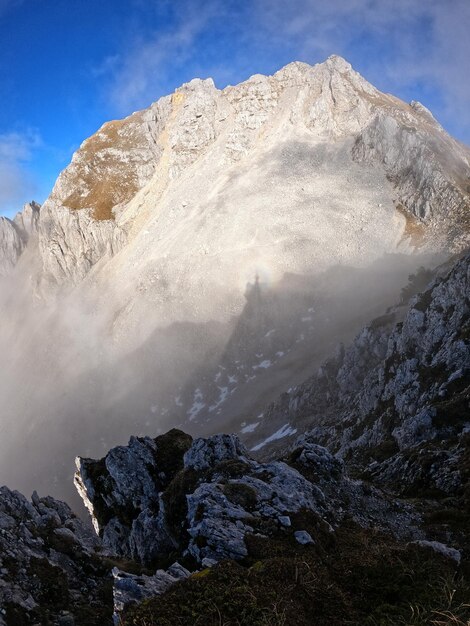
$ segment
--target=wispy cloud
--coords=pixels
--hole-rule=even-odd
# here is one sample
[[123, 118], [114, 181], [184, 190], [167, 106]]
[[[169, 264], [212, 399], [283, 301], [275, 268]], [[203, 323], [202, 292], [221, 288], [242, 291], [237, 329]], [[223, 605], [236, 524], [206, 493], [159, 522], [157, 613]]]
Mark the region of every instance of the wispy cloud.
[[34, 151], [42, 146], [41, 138], [36, 131], [28, 130], [22, 133], [14, 132], [0, 134], [0, 213], [11, 213], [17, 210], [26, 199], [31, 199], [37, 189], [34, 179], [28, 170], [27, 163], [33, 157]]
[[184, 2], [175, 2], [173, 6], [182, 8], [184, 3], [184, 10], [174, 12], [181, 14], [169, 28], [156, 30], [145, 37], [136, 35], [130, 43], [118, 54], [105, 58], [100, 66], [93, 70], [94, 74], [107, 80], [107, 96], [114, 107], [120, 112], [124, 112], [147, 105], [160, 93], [171, 80], [171, 74], [189, 60], [194, 53], [198, 37], [206, 30], [214, 16], [220, 17], [224, 10], [217, 2], [209, 1], [199, 6]]
[[351, 59], [360, 58], [362, 68], [372, 80], [396, 90], [421, 84], [431, 90], [437, 91], [445, 106], [444, 114], [460, 115], [461, 123], [470, 129], [470, 82], [467, 77], [470, 57], [470, 3], [466, 0], [427, 0], [423, 3], [412, 0], [321, 0], [292, 0], [288, 3], [266, 0], [255, 0], [258, 17], [272, 42], [290, 46], [301, 59], [310, 60], [336, 53]]
[[[296, 59], [315, 63], [334, 53], [343, 55], [370, 80], [381, 89], [417, 98], [417, 92], [432, 94], [432, 108], [439, 105], [438, 115], [444, 123], [458, 116], [460, 127], [470, 132], [470, 82], [467, 78], [470, 55], [470, 0], [337, 0], [229, 0], [161, 0], [157, 5], [169, 13], [150, 30], [143, 25], [135, 30], [131, 37], [120, 40], [119, 49], [105, 59], [94, 71], [95, 76], [104, 86], [107, 98], [116, 112], [125, 113], [145, 106], [179, 84], [174, 78], [212, 75], [220, 87], [226, 82], [237, 82], [256, 72], [279, 69], [275, 66]], [[142, 2], [148, 8], [157, 4]], [[139, 0], [134, 0], [134, 6], [140, 6]]]

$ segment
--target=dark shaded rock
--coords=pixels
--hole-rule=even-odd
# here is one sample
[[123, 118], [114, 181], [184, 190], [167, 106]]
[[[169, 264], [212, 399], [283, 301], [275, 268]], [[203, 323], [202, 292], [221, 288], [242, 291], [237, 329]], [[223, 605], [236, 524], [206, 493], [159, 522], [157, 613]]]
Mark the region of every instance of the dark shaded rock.
[[112, 610], [112, 599], [109, 570], [100, 559], [101, 542], [91, 529], [75, 516], [67, 505], [50, 497], [41, 498], [34, 492], [31, 503], [18, 492], [2, 487], [0, 491], [0, 606], [3, 610], [0, 614], [0, 624], [15, 626], [23, 624], [102, 624], [111, 624]]

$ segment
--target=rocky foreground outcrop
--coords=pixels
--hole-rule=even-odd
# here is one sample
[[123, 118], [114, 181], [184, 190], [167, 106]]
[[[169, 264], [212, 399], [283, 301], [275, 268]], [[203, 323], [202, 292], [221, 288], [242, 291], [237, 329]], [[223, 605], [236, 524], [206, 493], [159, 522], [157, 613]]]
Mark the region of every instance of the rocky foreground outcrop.
[[191, 438], [180, 431], [174, 430], [153, 440], [149, 438], [131, 438], [128, 446], [115, 448], [101, 461], [77, 458], [76, 484], [92, 515], [95, 527], [103, 541], [104, 547], [111, 552], [150, 565], [163, 553], [176, 550], [191, 558], [197, 566], [214, 563], [224, 559], [242, 559], [248, 555], [246, 536], [262, 533], [264, 527], [278, 529], [301, 536], [308, 542], [316, 541], [300, 534], [306, 530], [292, 523], [290, 516], [306, 510], [317, 517], [332, 530], [347, 515], [365, 527], [373, 525], [401, 536], [419, 536], [418, 519], [412, 509], [403, 505], [390, 518], [389, 501], [380, 492], [367, 488], [360, 482], [352, 481], [345, 475], [343, 465], [325, 449], [304, 438], [297, 443], [291, 457], [296, 462], [289, 464], [283, 461], [260, 463], [251, 458], [237, 437], [233, 435], [219, 435], [191, 442]]
[[[354, 559], [354, 567], [378, 569], [402, 567], [404, 562], [415, 568], [422, 562], [431, 569], [422, 575], [428, 585], [438, 585], [436, 571], [452, 576], [466, 567], [468, 555], [448, 532], [451, 547], [428, 532], [423, 508], [387, 494], [368, 483], [348, 478], [343, 462], [307, 437], [301, 437], [284, 459], [262, 463], [253, 459], [235, 435], [220, 435], [196, 440], [176, 429], [155, 439], [132, 437], [128, 445], [114, 448], [101, 460], [77, 458], [76, 484], [93, 518], [96, 534], [75, 516], [65, 504], [33, 494], [32, 502], [4, 487], [0, 492], [0, 624], [54, 624], [64, 626], [111, 623], [112, 612], [115, 624], [176, 624], [175, 597], [183, 624], [194, 624], [197, 619], [217, 625], [218, 613], [230, 616], [246, 600], [245, 612], [231, 624], [258, 625], [263, 614], [275, 620], [281, 607], [287, 621], [267, 623], [327, 624], [324, 607], [319, 606], [312, 568], [316, 568], [340, 596], [336, 624], [361, 623], [340, 618], [348, 593], [356, 606], [361, 583], [350, 580], [352, 569], [335, 571], [335, 560]], [[247, 591], [241, 577], [243, 572], [254, 584], [251, 599], [242, 600]], [[370, 580], [371, 589], [390, 584]], [[467, 589], [460, 580], [457, 597]], [[237, 583], [232, 599], [225, 595]], [[363, 554], [365, 542], [370, 543], [369, 554]], [[161, 602], [161, 616], [152, 606]], [[195, 593], [201, 606], [191, 604]], [[310, 604], [303, 605], [311, 593]]]
[[18, 492], [2, 487], [0, 491], [0, 624], [14, 625], [33, 624], [56, 624], [62, 626], [70, 626], [75, 623], [90, 624], [100, 624], [108, 619], [112, 604], [111, 584], [105, 579], [108, 569], [99, 556], [101, 542], [91, 529], [78, 518], [66, 504], [49, 497], [41, 498], [34, 492], [31, 502]]

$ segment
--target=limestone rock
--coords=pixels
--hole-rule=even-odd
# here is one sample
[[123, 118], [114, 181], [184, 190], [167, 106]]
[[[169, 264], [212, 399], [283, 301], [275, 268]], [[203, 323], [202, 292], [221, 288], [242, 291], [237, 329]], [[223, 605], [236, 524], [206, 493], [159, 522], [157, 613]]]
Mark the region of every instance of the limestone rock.
[[233, 435], [216, 435], [209, 440], [202, 438], [195, 440], [193, 444], [184, 457], [184, 467], [196, 470], [204, 470], [214, 466], [224, 461], [240, 459], [244, 459], [247, 451], [243, 445], [237, 437]]
[[104, 545], [114, 553], [137, 559], [145, 563], [153, 561], [159, 553], [173, 545], [173, 540], [166, 527], [164, 515], [164, 507], [160, 494], [176, 474], [183, 466], [183, 454], [190, 447], [191, 438], [176, 429], [155, 439], [132, 437], [128, 446], [120, 446], [111, 450], [105, 458], [100, 461], [77, 458], [77, 471], [75, 477], [75, 483], [91, 515], [96, 532], [102, 536]]
[[[150, 565], [162, 554], [173, 551], [193, 559], [199, 566], [227, 559], [242, 559], [248, 555], [247, 536], [269, 532], [294, 534], [299, 531], [302, 540], [306, 531], [291, 520], [303, 510], [319, 518], [324, 528], [331, 530], [347, 515], [365, 527], [372, 525], [398, 536], [421, 537], [418, 527], [419, 517], [410, 506], [394, 502], [394, 517], [390, 518], [390, 500], [380, 492], [346, 476], [342, 464], [325, 449], [306, 440], [300, 440], [297, 448], [286, 461], [260, 462], [253, 460], [235, 435], [217, 435], [190, 443], [180, 431], [172, 431], [156, 440], [132, 438], [128, 445], [112, 449], [102, 461], [79, 459], [76, 482], [106, 547], [112, 552]], [[165, 446], [180, 450], [171, 473], [165, 470]]]
[[17, 213], [13, 221], [24, 234], [26, 240], [38, 233], [39, 220], [40, 216], [41, 205], [34, 201], [25, 204], [21, 212]]
[[114, 586], [113, 590], [114, 600], [114, 621], [117, 625], [121, 623], [120, 614], [132, 604], [141, 602], [147, 598], [162, 594], [175, 583], [188, 577], [190, 572], [176, 562], [166, 570], [159, 570], [152, 576], [144, 575], [138, 576], [121, 571], [117, 568], [113, 568]]
[[311, 536], [308, 532], [304, 530], [299, 530], [301, 531], [296, 531], [294, 534], [296, 540], [299, 544], [304, 545], [314, 544], [315, 543]]
[[470, 288], [470, 257], [467, 253], [454, 264], [444, 264], [425, 290], [364, 328], [349, 347], [325, 363], [316, 375], [301, 385], [290, 395], [287, 404], [283, 399], [270, 407], [261, 425], [256, 429], [256, 437], [262, 437], [268, 424], [271, 431], [286, 421], [300, 428], [310, 428], [308, 440], [328, 447], [340, 456], [362, 467], [374, 481], [393, 486], [399, 492], [413, 493], [417, 489], [437, 489], [446, 494], [457, 494], [462, 487], [463, 477], [459, 467], [465, 451], [465, 442], [469, 425], [470, 396], [468, 382], [470, 367], [469, 329], [470, 325], [470, 308], [467, 295]]
[[72, 286], [85, 277], [93, 266], [102, 259], [109, 259], [124, 246], [126, 239], [126, 233], [112, 220], [96, 220], [91, 216], [91, 210], [73, 211], [66, 207], [57, 204], [50, 198], [42, 207], [39, 228], [39, 240], [42, 259], [48, 278], [58, 284], [66, 283]]
[[0, 276], [5, 276], [11, 273], [17, 262], [24, 248], [24, 241], [22, 237], [21, 232], [14, 222], [5, 217], [0, 217]]
[[[273, 251], [268, 260], [280, 277], [283, 272], [339, 262], [359, 261], [372, 253], [426, 245], [433, 249], [461, 249], [469, 239], [464, 217], [469, 205], [468, 181], [469, 155], [465, 147], [452, 140], [419, 102], [409, 105], [374, 88], [343, 59], [334, 55], [321, 64], [291, 63], [271, 76], [254, 75], [242, 83], [218, 91], [212, 80], [195, 79], [145, 109], [122, 120], [109, 122], [83, 143], [57, 181], [45, 205], [45, 223], [40, 236], [45, 278], [77, 284], [103, 257], [110, 273], [116, 270], [110, 260], [127, 242], [125, 255], [116, 261], [123, 270], [123, 283], [135, 284], [135, 273], [163, 274], [174, 280], [180, 267], [191, 259], [193, 280], [208, 273], [207, 256], [220, 258], [220, 274], [212, 268], [213, 282], [220, 283], [222, 273], [239, 266], [234, 242], [259, 263], [259, 247]], [[335, 216], [350, 213], [357, 228], [344, 229]], [[301, 255], [294, 244], [275, 238], [286, 226], [293, 242], [301, 239]], [[284, 217], [292, 212], [293, 197], [300, 227]], [[224, 228], [218, 224], [219, 205], [224, 207]], [[157, 250], [154, 260], [141, 252], [151, 249]], [[250, 189], [240, 202], [240, 189]], [[319, 231], [322, 239], [321, 249], [316, 245]], [[277, 209], [267, 212], [263, 207], [274, 205]], [[378, 227], [384, 236], [375, 238]], [[191, 296], [197, 298], [199, 285]], [[197, 224], [211, 222], [202, 229]], [[232, 251], [226, 260], [224, 250]], [[84, 213], [86, 218], [71, 216]]]
[[66, 504], [49, 497], [41, 498], [34, 492], [31, 502], [18, 492], [0, 487], [0, 597], [1, 617], [6, 624], [23, 623], [40, 623], [47, 611], [53, 623], [60, 623], [61, 616], [66, 608], [71, 619], [91, 610], [93, 614], [89, 624], [106, 623], [106, 618], [111, 610], [111, 605], [104, 606], [102, 593], [103, 571], [98, 564], [101, 542], [94, 534], [70, 509]]

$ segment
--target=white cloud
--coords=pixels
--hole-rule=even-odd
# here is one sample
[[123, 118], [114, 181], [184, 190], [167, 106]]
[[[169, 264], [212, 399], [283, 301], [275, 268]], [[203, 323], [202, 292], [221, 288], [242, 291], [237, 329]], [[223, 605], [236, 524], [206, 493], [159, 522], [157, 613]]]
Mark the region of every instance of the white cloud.
[[[151, 34], [140, 28], [140, 34], [120, 42], [117, 54], [107, 57], [93, 73], [103, 82], [108, 99], [118, 113], [126, 113], [145, 106], [174, 87], [174, 76], [184, 76], [186, 81], [196, 75], [204, 76], [212, 75], [221, 86], [227, 82], [236, 82], [268, 67], [278, 58], [282, 64], [295, 59], [315, 63], [334, 53], [342, 55], [379, 88], [399, 94], [413, 92], [421, 84], [423, 93], [437, 94], [442, 106], [436, 112], [443, 122], [458, 117], [461, 128], [470, 130], [470, 82], [467, 78], [470, 55], [470, 0], [303, 0], [250, 0], [250, 3], [214, 0], [161, 0], [161, 6], [172, 7], [174, 19], [171, 27], [158, 27]], [[230, 50], [230, 59], [217, 57], [217, 45]]]
[[171, 76], [171, 72], [188, 61], [193, 53], [197, 38], [207, 27], [214, 15], [221, 16], [221, 11], [216, 2], [210, 1], [201, 6], [175, 2], [182, 10], [177, 12], [181, 14], [180, 19], [172, 29], [167, 31], [157, 31], [145, 39], [137, 37], [130, 45], [119, 54], [106, 58], [100, 66], [94, 70], [95, 75], [109, 75], [110, 79], [107, 86], [107, 94], [113, 106], [120, 112], [127, 112], [131, 109], [147, 106], [166, 85]]
[[[255, 0], [259, 23], [263, 24], [271, 39], [284, 46], [290, 44], [296, 55], [304, 60], [317, 59], [336, 53], [347, 57], [360, 55], [363, 70], [373, 82], [389, 86], [390, 91], [413, 86], [419, 82], [432, 90], [437, 90], [444, 103], [443, 113], [449, 116], [453, 113], [460, 117], [461, 124], [470, 130], [470, 82], [467, 77], [470, 58], [470, 2], [466, 0], [428, 0], [421, 2], [414, 0], [293, 0], [288, 3], [275, 0]], [[373, 45], [366, 47], [367, 37], [374, 41]]]
[[0, 134], [0, 212], [6, 212], [10, 213], [16, 211], [27, 198], [31, 199], [36, 190], [36, 185], [27, 167], [27, 162], [32, 158], [34, 151], [42, 145], [40, 137], [36, 131], [27, 131], [23, 133], [13, 132]]

